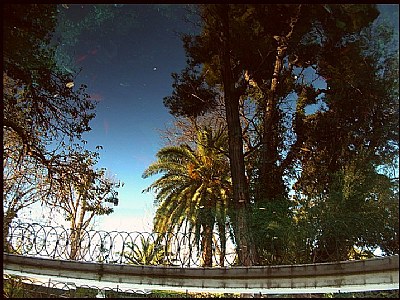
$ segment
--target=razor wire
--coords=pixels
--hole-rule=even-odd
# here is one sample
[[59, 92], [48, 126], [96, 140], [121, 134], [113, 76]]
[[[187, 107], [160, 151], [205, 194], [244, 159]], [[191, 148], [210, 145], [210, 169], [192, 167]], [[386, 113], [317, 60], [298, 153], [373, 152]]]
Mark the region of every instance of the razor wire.
[[[65, 260], [74, 260], [88, 262], [96, 262], [114, 264], [157, 265], [189, 267], [203, 266], [204, 254], [200, 238], [193, 232], [166, 233], [162, 234], [153, 232], [137, 232], [90, 230], [82, 230], [78, 232], [62, 226], [55, 226], [32, 223], [14, 222], [10, 224], [9, 231], [4, 248], [5, 252], [28, 256]], [[235, 248], [229, 237], [229, 232], [223, 240], [228, 243], [221, 248], [219, 233], [214, 231], [212, 238], [212, 266], [231, 266], [236, 265], [238, 260]]]

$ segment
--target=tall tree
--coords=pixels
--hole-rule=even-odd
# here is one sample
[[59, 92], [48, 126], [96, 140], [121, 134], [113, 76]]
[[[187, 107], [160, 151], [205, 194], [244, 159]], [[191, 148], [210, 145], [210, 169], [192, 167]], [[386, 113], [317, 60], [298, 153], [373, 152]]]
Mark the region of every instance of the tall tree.
[[15, 132], [3, 130], [3, 138], [5, 142], [3, 145], [3, 212], [3, 245], [7, 246], [7, 241], [9, 226], [13, 219], [17, 217], [20, 211], [26, 207], [36, 202], [40, 199], [48, 198], [51, 191], [50, 186], [50, 182], [47, 180], [48, 176], [44, 167], [36, 160], [27, 155], [23, 155], [22, 150], [23, 146], [18, 136]]
[[[357, 33], [342, 39], [340, 43], [335, 39], [336, 47], [325, 48], [320, 57], [320, 68], [316, 71], [327, 79], [327, 92], [321, 98], [327, 105], [326, 109], [314, 114], [306, 114], [304, 108], [309, 103], [315, 103], [318, 92], [315, 88], [310, 87], [303, 89], [296, 107], [302, 111], [297, 114], [296, 129], [299, 137], [295, 145], [307, 150], [297, 154], [302, 166], [302, 172], [295, 188], [315, 204], [315, 210], [323, 210], [327, 215], [319, 215], [318, 219], [331, 220], [319, 223], [321, 234], [318, 238], [318, 246], [314, 253], [318, 261], [348, 258], [354, 244], [372, 247], [386, 248], [381, 243], [383, 235], [390, 246], [387, 253], [392, 253], [398, 249], [398, 231], [395, 227], [399, 201], [393, 200], [398, 192], [398, 185], [384, 170], [396, 165], [398, 158], [398, 80], [398, 46], [391, 42], [392, 34], [387, 26], [376, 25], [362, 29]], [[343, 228], [332, 224], [343, 224]], [[351, 211], [355, 216], [346, 215]], [[341, 54], [333, 53], [335, 49]], [[345, 23], [340, 26], [351, 26]]]
[[[357, 33], [340, 37], [327, 37], [327, 41], [318, 56], [318, 66], [316, 70], [316, 75], [326, 79], [326, 89], [318, 89], [313, 86], [303, 87], [299, 96], [295, 126], [297, 138], [294, 148], [303, 148], [296, 155], [301, 162], [303, 171], [297, 186], [302, 187], [303, 193], [310, 194], [326, 190], [330, 180], [330, 176], [347, 163], [366, 151], [370, 154], [362, 159], [377, 166], [393, 162], [398, 154], [398, 113], [395, 108], [398, 104], [398, 75], [397, 71], [398, 63], [398, 51], [390, 46], [390, 36], [385, 27], [375, 28], [375, 34], [373, 28], [360, 28]], [[310, 115], [305, 112], [306, 106], [321, 101], [326, 108]], [[341, 26], [351, 26], [344, 22]], [[318, 177], [318, 183], [313, 179]]]
[[[285, 167], [300, 161], [301, 172], [296, 172], [299, 177], [295, 188], [308, 196], [311, 202], [320, 197], [321, 204], [332, 201], [343, 188], [338, 182], [338, 176], [355, 176], [353, 172], [369, 178], [371, 186], [363, 186], [364, 201], [354, 196], [341, 198], [344, 206], [330, 203], [323, 211], [328, 212], [332, 204], [341, 213], [316, 217], [320, 224], [333, 224], [332, 219], [348, 228], [355, 229], [350, 232], [345, 230], [334, 231], [328, 239], [323, 233], [320, 239], [326, 254], [318, 257], [319, 261], [348, 258], [349, 251], [360, 239], [364, 239], [367, 231], [373, 232], [368, 214], [378, 213], [378, 207], [391, 206], [388, 202], [382, 201], [375, 205], [367, 202], [371, 194], [375, 194], [380, 199], [381, 195], [392, 195], [393, 184], [387, 184], [391, 181], [377, 172], [379, 167], [391, 165], [398, 155], [398, 113], [394, 108], [398, 106], [398, 59], [398, 47], [393, 48], [390, 32], [386, 26], [375, 27], [372, 23], [379, 13], [374, 5], [324, 5], [322, 6], [299, 6], [300, 18], [292, 18], [290, 23], [291, 33], [290, 39], [285, 39], [286, 62], [282, 60], [283, 66], [278, 74], [278, 85], [276, 91], [281, 103], [286, 102], [288, 93], [297, 91], [296, 109], [293, 113], [291, 130], [295, 133], [296, 137], [294, 144], [287, 148], [286, 158], [280, 160], [280, 166]], [[277, 56], [275, 66], [279, 66], [279, 44], [284, 37], [273, 36], [278, 41]], [[345, 214], [353, 210], [358, 224], [350, 223], [351, 217]], [[356, 209], [349, 210], [349, 205], [355, 204], [360, 211], [359, 216]], [[373, 182], [381, 184], [383, 188], [378, 192]], [[329, 230], [319, 227], [319, 231], [328, 234]], [[392, 231], [391, 240], [395, 239], [397, 233]], [[260, 178], [260, 187], [265, 186], [265, 182]], [[277, 149], [278, 144], [268, 150], [273, 151]], [[277, 172], [279, 179], [285, 174]], [[274, 188], [279, 188], [279, 184], [274, 184]], [[337, 240], [342, 235], [341, 243]], [[355, 172], [350, 165], [356, 168]]]
[[[197, 77], [206, 82], [210, 91], [216, 90], [214, 94], [222, 94], [228, 131], [229, 159], [233, 190], [232, 196], [235, 207], [235, 213], [236, 239], [240, 261], [247, 266], [252, 264], [251, 238], [248, 230], [246, 213], [250, 203], [248, 183], [246, 176], [244, 160], [242, 131], [239, 110], [239, 100], [246, 87], [241, 71], [235, 64], [235, 60], [232, 49], [233, 43], [231, 17], [234, 12], [233, 7], [224, 5], [201, 6], [200, 11], [203, 22], [203, 27], [201, 35], [192, 37], [188, 36], [184, 38], [185, 46], [189, 59], [189, 69], [194, 69], [202, 65], [205, 66], [201, 75]], [[170, 102], [171, 98], [166, 99], [166, 104], [171, 110], [171, 106], [185, 107], [189, 99], [197, 98], [195, 93], [189, 98], [175, 86], [174, 95], [175, 103]], [[185, 115], [197, 116], [198, 112], [191, 110], [185, 110]], [[215, 101], [211, 96], [201, 100], [206, 104]], [[191, 85], [192, 80], [178, 84], [178, 86]]]
[[[375, 167], [398, 156], [398, 114], [394, 108], [398, 102], [397, 90], [396, 55], [384, 55], [376, 50], [378, 41], [384, 45], [389, 41], [385, 38], [377, 39], [380, 34], [368, 37], [367, 32], [379, 13], [375, 5], [204, 5], [199, 8], [203, 23], [200, 35], [183, 37], [188, 59], [188, 68], [202, 68], [199, 78], [224, 99], [228, 129], [234, 203], [236, 203], [239, 243], [248, 226], [241, 213], [251, 200], [257, 201], [285, 199], [292, 180], [297, 180], [296, 188], [306, 194], [326, 193], [336, 173], [358, 156], [362, 147], [371, 148], [370, 157], [366, 161], [374, 160]], [[239, 118], [240, 106], [243, 100], [251, 97], [256, 105], [255, 133], [252, 153], [253, 167], [244, 169], [243, 140], [246, 140], [243, 130], [247, 123]], [[167, 98], [166, 105], [172, 113], [178, 111], [195, 116], [212, 108], [212, 97], [202, 99], [182, 93], [174, 86], [174, 103]], [[189, 106], [200, 99], [204, 103], [194, 112]], [[248, 197], [247, 175], [252, 186], [252, 197]], [[193, 79], [180, 81], [178, 86], [189, 86]], [[246, 235], [242, 249], [248, 245], [250, 235]]]

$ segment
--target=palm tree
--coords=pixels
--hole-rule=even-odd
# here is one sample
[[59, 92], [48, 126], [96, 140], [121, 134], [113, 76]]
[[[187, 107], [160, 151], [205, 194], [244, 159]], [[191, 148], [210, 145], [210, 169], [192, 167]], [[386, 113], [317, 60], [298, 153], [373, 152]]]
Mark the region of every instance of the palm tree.
[[178, 146], [168, 146], [159, 150], [157, 154], [157, 160], [148, 167], [143, 174], [143, 178], [162, 173], [161, 177], [153, 182], [145, 191], [155, 191], [157, 209], [154, 221], [154, 231], [160, 233], [179, 231], [185, 223], [185, 233], [189, 225], [189, 232], [195, 231], [198, 243], [201, 235], [201, 245], [203, 256], [203, 266], [212, 266], [212, 233], [216, 223], [220, 234], [220, 265], [223, 265], [225, 250], [225, 227], [228, 204], [230, 198], [231, 182], [228, 157], [226, 156], [227, 136], [221, 127], [213, 131], [209, 126], [198, 130], [195, 150], [185, 143]]
[[128, 243], [127, 246], [129, 250], [123, 252], [123, 256], [128, 260], [128, 264], [141, 265], [157, 265], [162, 264], [165, 256], [165, 254], [163, 246], [154, 241], [150, 238], [145, 238], [144, 236], [140, 236], [140, 245], [133, 243]]

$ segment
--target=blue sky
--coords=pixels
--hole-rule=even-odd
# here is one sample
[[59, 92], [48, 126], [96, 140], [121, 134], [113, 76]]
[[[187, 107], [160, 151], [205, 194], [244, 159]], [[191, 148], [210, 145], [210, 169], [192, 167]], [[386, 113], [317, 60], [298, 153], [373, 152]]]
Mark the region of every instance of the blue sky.
[[[159, 132], [174, 120], [163, 104], [163, 98], [171, 94], [172, 72], [178, 72], [185, 67], [186, 60], [182, 42], [176, 32], [194, 32], [194, 27], [182, 19], [188, 15], [184, 5], [134, 5], [110, 5], [115, 16], [109, 21], [81, 32], [72, 46], [65, 49], [73, 60], [75, 67], [82, 68], [75, 82], [76, 86], [83, 83], [88, 85], [88, 92], [99, 101], [96, 111], [96, 117], [90, 124], [92, 131], [84, 135], [88, 148], [94, 150], [97, 145], [101, 145], [99, 167], [105, 167], [113, 176], [125, 183], [124, 187], [119, 189], [119, 204], [110, 216], [97, 217], [97, 229], [124, 231], [143, 230], [151, 230], [151, 222], [154, 210], [153, 204], [154, 196], [150, 193], [142, 193], [142, 190], [152, 183], [155, 178], [141, 179], [142, 172], [155, 160], [155, 154], [164, 145]], [[89, 11], [94, 9], [92, 5], [68, 5], [69, 7], [59, 6], [61, 11], [71, 20], [76, 23], [82, 21]], [[398, 5], [387, 5], [383, 10], [385, 15], [393, 19], [398, 31]]]
[[124, 10], [132, 9], [137, 17], [134, 28], [125, 34], [115, 34], [118, 30], [119, 24], [115, 21], [114, 28], [106, 27], [107, 33], [100, 39], [92, 38], [93, 32], [89, 33], [85, 42], [78, 42], [73, 50], [76, 64], [83, 68], [76, 81], [77, 85], [84, 83], [88, 85], [88, 90], [99, 102], [96, 109], [96, 117], [91, 123], [92, 130], [83, 137], [88, 141], [87, 146], [92, 149], [101, 144], [99, 167], [104, 167], [119, 180], [124, 181], [124, 186], [118, 190], [120, 202], [112, 215], [98, 217], [98, 228], [109, 230], [128, 231], [144, 229], [151, 230], [151, 221], [154, 210], [153, 204], [154, 198], [151, 193], [141, 193], [155, 178], [141, 179], [142, 172], [155, 160], [155, 154], [163, 145], [159, 131], [172, 123], [173, 119], [163, 104], [163, 97], [170, 95], [172, 91], [172, 72], [179, 72], [185, 65], [186, 60], [182, 42], [176, 32], [187, 32], [190, 25], [183, 20], [185, 6], [162, 7], [151, 5], [126, 5], [115, 9]]

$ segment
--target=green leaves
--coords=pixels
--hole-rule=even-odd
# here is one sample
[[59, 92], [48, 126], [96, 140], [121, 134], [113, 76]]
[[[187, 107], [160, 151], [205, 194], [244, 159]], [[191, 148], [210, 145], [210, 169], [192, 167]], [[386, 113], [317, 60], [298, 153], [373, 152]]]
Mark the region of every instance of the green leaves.
[[228, 161], [223, 151], [225, 136], [222, 132], [216, 133], [210, 128], [205, 127], [198, 130], [195, 150], [185, 144], [177, 146], [164, 147], [157, 152], [157, 161], [153, 163], [144, 171], [143, 176], [145, 178], [158, 174], [163, 174], [142, 192], [155, 191], [156, 195], [155, 203], [157, 207], [156, 215], [154, 219], [154, 231], [161, 233], [179, 231], [185, 222], [189, 227], [189, 231], [194, 230], [205, 234], [206, 228], [213, 228], [216, 222], [225, 229], [225, 219], [231, 187]]
[[[201, 34], [183, 38], [189, 66], [179, 75], [175, 74], [174, 95], [166, 98], [165, 104], [175, 116], [192, 116], [193, 120], [215, 108], [192, 96], [192, 89], [206, 82], [205, 88], [217, 91], [223, 102], [229, 128], [236, 128], [229, 134], [230, 141], [235, 140], [236, 152], [229, 152], [235, 168], [239, 165], [237, 158], [244, 153], [249, 154], [245, 172], [252, 192], [254, 225], [255, 240], [260, 256], [265, 249], [270, 257], [265, 261], [306, 261], [312, 259], [323, 261], [363, 254], [354, 250], [354, 245], [365, 248], [374, 244], [372, 236], [378, 237], [380, 230], [393, 241], [396, 232], [391, 225], [384, 229], [383, 220], [374, 230], [371, 220], [383, 216], [384, 206], [390, 211], [390, 223], [395, 225], [393, 209], [380, 200], [393, 197], [386, 177], [378, 175], [377, 168], [393, 166], [398, 157], [398, 46], [393, 43], [390, 30], [373, 23], [379, 13], [375, 5], [361, 4], [328, 4], [322, 5], [202, 5], [203, 28]], [[257, 206], [265, 198], [275, 204], [282, 201], [294, 181], [293, 190], [303, 197], [299, 206], [285, 208], [287, 215], [282, 214], [279, 220]], [[207, 158], [199, 166], [194, 163], [190, 166], [187, 178], [198, 179], [207, 167]], [[301, 256], [283, 251], [284, 246], [303, 249]], [[240, 113], [240, 127], [234, 127], [232, 116], [237, 108]], [[276, 232], [277, 240], [265, 239], [267, 233]], [[239, 140], [246, 142], [246, 150], [240, 145]], [[396, 240], [387, 248], [395, 249]], [[272, 250], [268, 242], [279, 246]], [[253, 104], [252, 110], [246, 105], [249, 101]], [[197, 200], [201, 193], [194, 189]], [[237, 189], [246, 185], [235, 183]], [[190, 106], [199, 105], [198, 111]], [[297, 213], [292, 219], [290, 212]]]
[[157, 241], [155, 241], [150, 237], [145, 238], [142, 234], [140, 237], [140, 243], [128, 243], [126, 247], [130, 250], [124, 251], [123, 256], [128, 260], [128, 264], [139, 265], [159, 265], [163, 262], [165, 257], [165, 253], [163, 245], [157, 244]]

